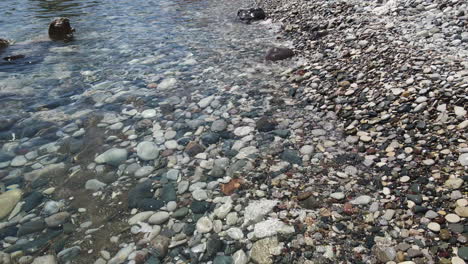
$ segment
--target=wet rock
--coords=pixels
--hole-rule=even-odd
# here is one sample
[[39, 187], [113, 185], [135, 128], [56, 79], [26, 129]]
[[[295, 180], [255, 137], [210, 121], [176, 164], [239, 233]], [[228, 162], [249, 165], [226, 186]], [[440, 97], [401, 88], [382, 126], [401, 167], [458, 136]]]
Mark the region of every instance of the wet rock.
[[189, 156], [193, 157], [200, 153], [204, 152], [204, 148], [199, 144], [193, 141], [189, 143], [188, 143], [185, 149], [185, 151]]
[[45, 227], [46, 229], [46, 222], [45, 224], [44, 220], [41, 219], [39, 220], [34, 221], [23, 223], [25, 224], [21, 224], [18, 230], [18, 236], [21, 236], [37, 232], [42, 231]]
[[22, 205], [22, 209], [23, 211], [28, 212], [37, 207], [42, 201], [44, 197], [45, 196], [41, 193], [36, 191], [37, 192], [33, 192], [24, 199], [24, 204]]
[[127, 160], [128, 153], [126, 149], [113, 148], [106, 151], [100, 155], [95, 158], [95, 162], [99, 164], [107, 164], [115, 166], [119, 165]]
[[129, 245], [119, 250], [116, 255], [107, 262], [107, 264], [120, 264], [124, 263], [127, 258], [131, 253], [134, 249], [134, 247], [133, 245]]
[[468, 153], [465, 153], [460, 155], [458, 160], [462, 166], [468, 166]]
[[292, 57], [295, 55], [292, 49], [286, 48], [275, 47], [270, 49], [267, 52], [265, 59], [269, 61], [277, 61], [287, 59]]
[[88, 180], [85, 184], [85, 189], [95, 191], [97, 191], [104, 188], [104, 187], [108, 185], [96, 179], [90, 179], [92, 180]]
[[213, 222], [207, 217], [202, 217], [197, 221], [196, 228], [199, 233], [206, 233], [210, 232], [213, 228]]
[[355, 198], [355, 199], [351, 201], [351, 204], [356, 205], [365, 205], [370, 203], [372, 199], [370, 196], [366, 195], [362, 195]]
[[73, 246], [75, 247], [68, 248], [61, 251], [57, 254], [57, 257], [60, 263], [65, 263], [69, 261], [71, 261], [78, 256], [81, 252], [81, 248], [78, 246]]
[[168, 184], [164, 185], [161, 191], [161, 200], [167, 202], [171, 201], [175, 201], [177, 200], [177, 196], [175, 188], [173, 185], [174, 184]]
[[0, 206], [0, 219], [2, 219], [9, 215], [11, 211], [15, 208], [16, 204], [21, 200], [22, 195], [22, 191], [18, 189], [13, 189], [15, 190], [10, 190], [2, 194], [0, 194], [0, 204], [3, 206]]
[[263, 132], [269, 132], [275, 129], [275, 123], [271, 121], [268, 117], [261, 117], [256, 123], [256, 127], [258, 131]]
[[148, 223], [156, 225], [159, 225], [164, 223], [168, 220], [170, 216], [168, 212], [160, 211], [162, 212], [157, 212], [152, 215], [148, 220]]
[[252, 8], [248, 9], [239, 9], [237, 13], [237, 17], [242, 21], [249, 22], [257, 20], [262, 20], [266, 18], [266, 15], [263, 9], [259, 8]]
[[465, 247], [460, 247], [458, 250], [458, 256], [464, 260], [468, 261], [468, 247], [464, 246]]
[[143, 141], [138, 144], [136, 149], [138, 157], [143, 160], [153, 160], [158, 158], [159, 156], [160, 151], [155, 143], [147, 141]]
[[60, 17], [55, 19], [49, 24], [49, 28], [48, 32], [49, 36], [52, 40], [64, 40], [68, 41], [72, 39], [73, 37], [73, 33], [75, 29], [71, 27], [69, 18]]
[[226, 130], [227, 126], [228, 125], [226, 121], [222, 119], [214, 120], [211, 126], [211, 130], [214, 132], [221, 132], [225, 130]]
[[59, 212], [61, 213], [57, 213], [46, 218], [45, 219], [45, 223], [46, 223], [48, 227], [58, 227], [65, 223], [70, 217], [71, 216], [70, 213], [66, 212]]

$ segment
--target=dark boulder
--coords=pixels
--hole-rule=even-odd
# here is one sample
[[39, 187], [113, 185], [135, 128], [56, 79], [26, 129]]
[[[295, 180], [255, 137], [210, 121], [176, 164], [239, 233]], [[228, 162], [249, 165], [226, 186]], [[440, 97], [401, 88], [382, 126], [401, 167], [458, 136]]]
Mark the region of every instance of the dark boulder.
[[288, 48], [280, 48], [274, 47], [267, 51], [267, 53], [265, 59], [271, 61], [275, 61], [287, 59], [294, 56], [295, 55], [293, 51], [294, 50], [292, 50]]
[[52, 40], [71, 40], [73, 37], [73, 32], [75, 32], [75, 29], [71, 27], [70, 22], [68, 18], [57, 18], [50, 23], [48, 32], [49, 36]]
[[9, 41], [8, 41], [4, 39], [0, 39], [0, 50], [7, 48], [9, 45]]
[[259, 8], [252, 8], [248, 9], [239, 9], [237, 13], [237, 18], [238, 16], [239, 20], [249, 23], [252, 21], [258, 20], [262, 20], [266, 18], [266, 15], [263, 9]]

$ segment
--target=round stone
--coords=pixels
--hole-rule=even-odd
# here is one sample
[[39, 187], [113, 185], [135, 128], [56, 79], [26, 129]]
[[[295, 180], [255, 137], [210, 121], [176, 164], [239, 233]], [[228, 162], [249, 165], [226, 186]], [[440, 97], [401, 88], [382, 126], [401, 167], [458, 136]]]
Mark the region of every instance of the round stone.
[[95, 162], [99, 164], [101, 164], [105, 163], [111, 165], [117, 166], [126, 161], [128, 154], [128, 153], [126, 149], [113, 148], [106, 151], [100, 155], [95, 158]]
[[345, 195], [343, 192], [337, 192], [330, 194], [330, 197], [334, 199], [339, 200], [344, 199]]
[[411, 179], [410, 178], [409, 176], [404, 176], [400, 178], [400, 182], [406, 183], [407, 182]]
[[157, 225], [165, 223], [169, 218], [169, 214], [168, 212], [160, 211], [162, 212], [157, 212], [152, 215], [149, 219], [148, 222], [151, 224]]
[[434, 232], [439, 232], [441, 228], [439, 224], [434, 222], [430, 222], [427, 227], [429, 227], [427, 228]]
[[156, 116], [156, 110], [154, 109], [146, 109], [148, 110], [144, 110], [141, 114], [143, 118], [152, 118]]
[[212, 222], [209, 218], [205, 216], [206, 217], [202, 217], [197, 221], [196, 228], [199, 233], [207, 233], [211, 231], [213, 227], [213, 223]]
[[219, 119], [214, 121], [211, 126], [211, 130], [214, 132], [219, 132], [224, 131], [227, 127], [227, 122], [225, 120]]
[[242, 137], [247, 135], [254, 131], [254, 128], [247, 126], [242, 126], [244, 127], [239, 127], [234, 130], [234, 134], [237, 136]]
[[458, 160], [462, 166], [468, 166], [468, 153], [465, 153], [460, 155]]
[[22, 155], [18, 155], [20, 156], [17, 156], [12, 160], [10, 165], [13, 167], [18, 167], [23, 166], [27, 163], [27, 159]]
[[154, 142], [146, 141], [142, 141], [144, 142], [139, 143], [136, 148], [138, 157], [143, 160], [153, 160], [159, 157], [159, 150], [157, 146]]
[[446, 220], [450, 223], [456, 223], [460, 222], [461, 218], [458, 215], [454, 214], [447, 214], [445, 217]]
[[206, 191], [202, 189], [197, 189], [192, 192], [192, 195], [195, 200], [200, 201], [208, 199], [208, 196]]
[[301, 147], [300, 152], [300, 153], [304, 155], [308, 155], [312, 153], [314, 151], [314, 147], [310, 145], [305, 145]]

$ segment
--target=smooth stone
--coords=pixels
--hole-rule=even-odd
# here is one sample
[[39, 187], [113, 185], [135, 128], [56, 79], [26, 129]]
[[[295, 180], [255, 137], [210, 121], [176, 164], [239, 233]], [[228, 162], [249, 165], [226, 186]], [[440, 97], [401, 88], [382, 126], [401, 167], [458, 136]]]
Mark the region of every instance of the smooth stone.
[[435, 222], [431, 222], [427, 225], [428, 229], [429, 229], [434, 232], [439, 232], [441, 228], [439, 224]]
[[60, 226], [67, 221], [70, 217], [71, 216], [70, 213], [66, 212], [59, 212], [61, 213], [57, 213], [46, 218], [45, 219], [45, 223], [46, 223], [48, 227], [58, 227]]
[[199, 219], [196, 224], [196, 230], [200, 233], [206, 233], [210, 232], [213, 228], [213, 223], [208, 217], [204, 216]]
[[172, 214], [172, 217], [178, 219], [182, 219], [189, 213], [189, 209], [187, 207], [183, 207], [178, 209]]
[[51, 215], [59, 212], [59, 211], [63, 206], [63, 204], [59, 202], [53, 201], [50, 201], [46, 202], [43, 209], [43, 213], [46, 215]]
[[242, 127], [238, 127], [234, 130], [234, 134], [239, 137], [243, 137], [249, 134], [254, 131], [254, 128], [248, 126], [244, 126]]
[[170, 216], [168, 212], [167, 212], [162, 211], [154, 213], [149, 219], [148, 222], [151, 224], [155, 225], [159, 225], [164, 223], [168, 220]]
[[232, 209], [233, 207], [232, 203], [227, 203], [223, 204], [214, 210], [214, 214], [220, 219], [224, 219], [227, 215]]
[[28, 212], [35, 208], [40, 204], [41, 204], [44, 198], [44, 195], [41, 193], [36, 191], [34, 192], [33, 192], [24, 199], [24, 204], [23, 204], [21, 209], [26, 212]]
[[281, 153], [280, 158], [283, 160], [293, 164], [302, 165], [302, 159], [299, 155], [297, 151], [288, 149], [286, 149]]
[[172, 201], [176, 201], [177, 199], [177, 194], [173, 184], [169, 183], [168, 183], [164, 185], [161, 190], [161, 200], [167, 202]]
[[152, 166], [144, 166], [140, 168], [139, 168], [134, 174], [136, 178], [143, 178], [148, 176], [154, 171], [154, 167]]
[[118, 251], [116, 255], [107, 262], [107, 264], [121, 264], [125, 262], [125, 261], [132, 252], [134, 250], [134, 246], [133, 245], [129, 245], [129, 246], [123, 248]]
[[161, 90], [167, 90], [172, 88], [176, 85], [177, 81], [175, 78], [165, 78], [167, 79], [163, 79], [157, 86], [158, 89]]
[[444, 186], [450, 189], [459, 189], [463, 184], [463, 179], [459, 178], [452, 178], [445, 181]]
[[301, 147], [300, 152], [301, 154], [305, 155], [309, 155], [313, 153], [314, 149], [315, 148], [311, 145], [305, 145]]
[[468, 207], [464, 206], [457, 206], [454, 211], [457, 215], [461, 217], [468, 218]]
[[358, 197], [351, 201], [351, 204], [358, 205], [365, 205], [370, 203], [372, 199], [370, 196], [366, 195], [362, 195]]
[[146, 119], [149, 118], [151, 118], [155, 117], [157, 113], [155, 109], [147, 109], [143, 111], [142, 110], [141, 116]]
[[11, 161], [10, 166], [15, 167], [19, 167], [23, 166], [27, 163], [27, 159], [22, 155], [18, 155], [20, 156], [17, 156]]
[[21, 236], [34, 233], [41, 231], [45, 228], [46, 228], [46, 223], [43, 221], [45, 220], [39, 219], [41, 220], [32, 221], [21, 224], [18, 230], [18, 236]]
[[462, 258], [464, 260], [468, 261], [468, 247], [464, 246], [465, 247], [460, 247], [458, 250], [458, 257]]
[[95, 162], [99, 164], [107, 164], [115, 166], [119, 165], [127, 160], [128, 153], [126, 149], [113, 148], [106, 151], [100, 155], [95, 158]]
[[22, 191], [19, 189], [14, 189], [4, 192], [6, 193], [0, 194], [0, 220], [4, 218], [10, 214], [10, 213], [16, 206], [21, 199], [22, 195]]
[[32, 264], [57, 264], [57, 262], [54, 256], [52, 255], [44, 255], [46, 256], [42, 256], [35, 258]]
[[157, 145], [153, 142], [147, 141], [143, 141], [138, 144], [136, 148], [137, 154], [140, 159], [148, 161], [149, 160], [153, 160], [159, 157], [160, 150], [158, 149]]
[[460, 155], [458, 160], [462, 166], [468, 166], [468, 153], [464, 153]]
[[148, 220], [154, 213], [153, 211], [144, 211], [146, 212], [141, 212], [136, 214], [129, 219], [128, 222], [130, 225], [134, 225], [138, 223], [139, 222], [144, 222]]
[[341, 200], [345, 198], [345, 194], [341, 192], [334, 192], [336, 193], [332, 193], [331, 192], [330, 197], [337, 200]]
[[287, 59], [294, 56], [294, 51], [288, 48], [276, 47], [272, 48], [270, 48], [267, 52], [265, 59], [271, 61], [275, 61]]
[[445, 216], [445, 220], [446, 218], [447, 222], [452, 223], [456, 223], [460, 222], [461, 218], [458, 215], [454, 214], [448, 214]]
[[196, 201], [200, 201], [207, 200], [208, 199], [208, 195], [206, 191], [202, 189], [197, 189], [192, 192], [192, 195], [193, 199], [198, 200]]
[[211, 130], [214, 132], [220, 132], [226, 130], [226, 129], [228, 125], [226, 121], [222, 119], [214, 120], [211, 126]]
[[57, 254], [57, 257], [60, 263], [65, 263], [72, 260], [76, 257], [81, 253], [81, 248], [78, 246], [73, 246], [75, 247], [68, 248], [61, 251]]
[[85, 189], [95, 191], [97, 191], [104, 188], [104, 187], [108, 185], [96, 179], [90, 179], [92, 180], [88, 180], [85, 184]]
[[199, 107], [203, 109], [204, 108], [205, 108], [210, 105], [213, 100], [214, 100], [214, 96], [210, 96], [206, 97], [202, 99], [197, 103]]

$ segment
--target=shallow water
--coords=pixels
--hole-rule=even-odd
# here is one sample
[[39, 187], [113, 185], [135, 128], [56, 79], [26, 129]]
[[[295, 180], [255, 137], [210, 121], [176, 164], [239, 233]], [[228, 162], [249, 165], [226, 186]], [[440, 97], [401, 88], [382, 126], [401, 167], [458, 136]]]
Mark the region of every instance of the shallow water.
[[[16, 43], [0, 55], [3, 57], [22, 53], [27, 57], [13, 62], [0, 61], [0, 115], [4, 116], [29, 111], [34, 111], [58, 99], [60, 108], [90, 108], [90, 103], [97, 107], [113, 101], [109, 97], [118, 93], [136, 91], [146, 87], [148, 83], [158, 83], [165, 79], [172, 78], [177, 79], [176, 90], [183, 94], [190, 90], [199, 90], [203, 93], [210, 93], [224, 86], [242, 85], [255, 87], [266, 74], [262, 71], [264, 54], [267, 48], [275, 44], [275, 35], [269, 29], [275, 27], [267, 23], [245, 25], [235, 20], [236, 9], [253, 5], [251, 1], [183, 0], [171, 0], [135, 2], [130, 0], [118, 1], [107, 0], [99, 1], [75, 0], [64, 1], [24, 0], [6, 0], [0, 2], [0, 9], [4, 15], [0, 20], [2, 27], [2, 37], [12, 39]], [[49, 22], [59, 16], [70, 17], [72, 26], [76, 28], [75, 40], [69, 43], [55, 42], [47, 40], [47, 27]], [[87, 105], [83, 103], [87, 97], [93, 98]]]

